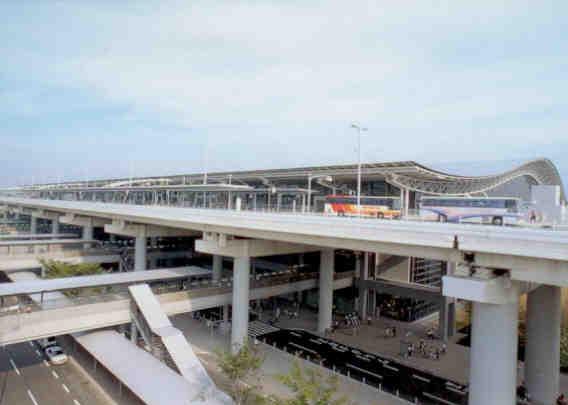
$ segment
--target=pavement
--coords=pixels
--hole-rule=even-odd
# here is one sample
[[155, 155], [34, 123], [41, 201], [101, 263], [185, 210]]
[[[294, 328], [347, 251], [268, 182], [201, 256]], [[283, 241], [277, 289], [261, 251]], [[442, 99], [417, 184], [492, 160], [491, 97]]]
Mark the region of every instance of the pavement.
[[[221, 389], [226, 388], [226, 382], [216, 366], [216, 357], [215, 352], [219, 350], [228, 350], [230, 342], [230, 334], [224, 334], [218, 330], [210, 330], [204, 322], [193, 319], [189, 313], [171, 317], [173, 325], [182, 331], [211, 376]], [[277, 380], [277, 376], [289, 373], [295, 358], [291, 355], [264, 345], [258, 345], [258, 350], [264, 361], [258, 379], [248, 383], [261, 385], [263, 394], [268, 395], [275, 395], [281, 397], [290, 397], [291, 391]], [[345, 378], [340, 378], [339, 387], [339, 392], [343, 395], [347, 394], [350, 400], [359, 405], [400, 405], [408, 403], [387, 393], [380, 392], [369, 386], [354, 381], [350, 381]], [[316, 368], [321, 372], [325, 372], [310, 363], [304, 362], [305, 366]]]
[[[456, 343], [466, 335], [457, 333], [447, 342], [447, 353], [441, 356], [439, 360], [427, 359], [417, 355], [408, 358], [400, 355], [401, 341], [413, 342], [416, 348], [420, 339], [424, 339], [432, 347], [441, 347], [442, 341], [438, 340], [427, 340], [426, 331], [431, 328], [437, 331], [437, 317], [435, 316], [422, 321], [411, 323], [400, 322], [387, 318], [373, 319], [371, 325], [362, 325], [355, 336], [352, 330], [340, 330], [328, 338], [343, 344], [392, 359], [405, 365], [429, 372], [437, 376], [467, 385], [469, 381], [469, 358], [470, 348]], [[300, 317], [295, 319], [289, 319], [282, 317], [276, 326], [282, 328], [296, 328], [314, 331], [317, 325], [317, 314], [305, 309], [300, 312]], [[568, 393], [568, 375], [560, 374], [560, 392]], [[396, 338], [386, 337], [384, 333], [385, 328], [393, 326], [397, 328], [398, 333]], [[520, 385], [524, 378], [524, 363], [518, 362], [518, 381]]]
[[19, 344], [6, 346], [0, 349], [0, 405], [112, 405], [101, 392], [77, 366], [74, 362], [70, 361], [63, 365], [55, 366], [49, 364], [46, 360], [38, 346], [33, 343], [27, 342]]

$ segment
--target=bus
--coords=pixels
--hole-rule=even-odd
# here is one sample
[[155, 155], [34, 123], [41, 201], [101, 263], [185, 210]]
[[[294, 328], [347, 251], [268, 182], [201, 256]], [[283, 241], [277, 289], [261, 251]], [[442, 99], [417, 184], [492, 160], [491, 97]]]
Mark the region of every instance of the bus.
[[400, 197], [381, 197], [361, 196], [360, 199], [361, 208], [359, 213], [357, 206], [357, 199], [355, 196], [343, 195], [330, 195], [325, 197], [324, 213], [328, 215], [345, 216], [353, 216], [372, 217], [381, 219], [385, 218], [392, 219], [397, 219], [401, 217], [400, 204]]
[[460, 197], [421, 197], [419, 204], [419, 214], [421, 219], [429, 221], [454, 222], [488, 223], [494, 225], [517, 224], [523, 216], [521, 213], [521, 200], [517, 198], [497, 197], [484, 197], [480, 198]]

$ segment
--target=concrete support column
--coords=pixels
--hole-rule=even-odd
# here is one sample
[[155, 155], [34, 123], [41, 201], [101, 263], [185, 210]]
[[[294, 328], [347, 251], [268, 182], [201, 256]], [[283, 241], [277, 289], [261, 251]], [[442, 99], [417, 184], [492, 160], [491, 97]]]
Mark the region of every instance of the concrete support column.
[[226, 323], [229, 321], [229, 305], [225, 305], [221, 308], [223, 308], [223, 322]]
[[[87, 225], [83, 226], [82, 235], [82, 239], [85, 240], [93, 240], [93, 227], [92, 223]], [[86, 243], [82, 246], [86, 249], [92, 248], [90, 243]]]
[[455, 313], [456, 309], [455, 304], [455, 299], [448, 297], [443, 297], [440, 303], [439, 317], [438, 326], [438, 335], [441, 340], [447, 341], [449, 337], [453, 336], [455, 333]]
[[553, 404], [557, 397], [559, 386], [561, 315], [562, 311], [561, 302], [561, 287], [543, 285], [529, 293], [527, 299], [526, 340], [525, 373], [526, 387], [533, 401], [538, 404]]
[[216, 282], [220, 280], [222, 278], [223, 262], [223, 257], [220, 255], [213, 255], [212, 272], [212, 281]]
[[37, 234], [37, 223], [38, 218], [32, 215], [31, 217], [30, 215], [30, 234]]
[[231, 351], [236, 354], [247, 342], [249, 314], [249, 284], [250, 268], [251, 262], [250, 257], [234, 257], [233, 280], [232, 316]]
[[52, 234], [58, 234], [60, 231], [60, 224], [58, 219], [53, 219], [52, 222]]
[[368, 274], [369, 276], [368, 266], [365, 266], [365, 261], [363, 257], [366, 253], [359, 253], [356, 257], [356, 271], [359, 272], [359, 279], [360, 283], [359, 290], [359, 305], [360, 303], [359, 313], [361, 320], [365, 320], [368, 314], [369, 290], [363, 286], [363, 282], [369, 279]]
[[135, 344], [137, 344], [138, 336], [138, 330], [134, 321], [131, 322], [130, 334], [131, 342]]
[[512, 405], [516, 404], [517, 356], [518, 345], [517, 336], [518, 314], [518, 297], [514, 302], [500, 305], [480, 303], [473, 302], [472, 330], [471, 339], [470, 364], [469, 405]]
[[333, 249], [326, 249], [321, 251], [319, 285], [318, 321], [318, 333], [324, 334], [323, 333], [332, 326], [333, 294], [334, 266], [335, 253]]
[[135, 256], [134, 271], [142, 271], [146, 270], [147, 266], [147, 239], [144, 232], [138, 236], [135, 237]]

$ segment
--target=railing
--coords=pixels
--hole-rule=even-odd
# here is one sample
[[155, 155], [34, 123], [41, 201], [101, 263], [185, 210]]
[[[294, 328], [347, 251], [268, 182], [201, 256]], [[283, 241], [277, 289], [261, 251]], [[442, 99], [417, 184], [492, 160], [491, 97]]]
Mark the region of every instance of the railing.
[[61, 248], [55, 249], [36, 249], [32, 246], [28, 249], [24, 249], [24, 251], [5, 253], [0, 252], [0, 258], [19, 259], [28, 259], [32, 256], [34, 257], [38, 256], [42, 258], [48, 259], [52, 257], [58, 259], [63, 258], [106, 255], [116, 255], [120, 254], [120, 250], [113, 247], [105, 247], [81, 248], [80, 249], [75, 246], [71, 246], [63, 247], [63, 244]]
[[[16, 306], [10, 296], [4, 299], [0, 308], [0, 316], [11, 315], [18, 313], [27, 313], [51, 309], [55, 309], [123, 300], [129, 300], [128, 285], [123, 286], [103, 287], [88, 287], [89, 295], [75, 295], [77, 290], [71, 290], [66, 294], [60, 293], [57, 298], [53, 298], [54, 292], [33, 294], [33, 303], [28, 296], [20, 296]], [[188, 281], [187, 279], [172, 281], [151, 283], [151, 290], [158, 295], [177, 292], [186, 292], [189, 298], [197, 298], [206, 296], [226, 294], [232, 292], [233, 278], [224, 278], [218, 281], [213, 281], [209, 279]], [[250, 288], [255, 289], [317, 279], [319, 273], [298, 273], [288, 270], [288, 271], [270, 275], [258, 275], [250, 278]], [[335, 275], [336, 280], [353, 277], [353, 272], [342, 272]]]
[[[259, 203], [255, 204], [250, 201], [243, 200], [238, 210], [236, 204], [232, 204], [230, 209], [227, 201], [210, 201], [206, 204], [201, 200], [196, 201], [179, 198], [139, 199], [110, 199], [106, 198], [92, 199], [84, 199], [74, 197], [71, 201], [103, 202], [132, 205], [159, 206], [200, 209], [228, 211], [235, 211], [266, 213], [275, 213], [301, 215], [326, 216], [331, 215], [315, 210], [314, 203], [309, 209], [306, 204], [297, 203], [297, 204], [284, 203], [278, 204], [275, 200], [268, 204]], [[391, 219], [385, 218], [380, 220], [387, 221], [433, 222], [435, 221], [421, 217], [419, 209], [409, 209], [401, 211], [401, 217], [397, 219]], [[542, 228], [554, 230], [564, 230], [568, 229], [568, 223], [555, 223], [551, 222], [532, 224], [524, 221], [513, 226], [536, 228]], [[500, 226], [502, 225], [484, 224], [478, 224], [485, 226]], [[343, 218], [359, 218], [356, 216], [346, 216]], [[41, 198], [37, 196], [28, 196], [28, 198]], [[373, 217], [361, 216], [368, 219]], [[126, 190], [120, 192], [125, 194]], [[64, 201], [70, 201], [66, 199]]]

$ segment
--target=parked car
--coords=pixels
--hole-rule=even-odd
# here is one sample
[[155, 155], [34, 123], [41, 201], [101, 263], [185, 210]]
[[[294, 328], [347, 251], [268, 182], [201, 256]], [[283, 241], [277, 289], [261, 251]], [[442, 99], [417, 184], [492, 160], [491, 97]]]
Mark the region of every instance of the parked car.
[[43, 351], [44, 350], [51, 346], [57, 345], [57, 342], [55, 338], [53, 337], [48, 337], [50, 338], [39, 339], [37, 342], [37, 343]]
[[64, 364], [68, 361], [68, 357], [67, 356], [63, 351], [61, 347], [57, 345], [53, 345], [55, 346], [50, 346], [45, 349], [44, 352], [48, 359], [52, 365], [59, 365]]

